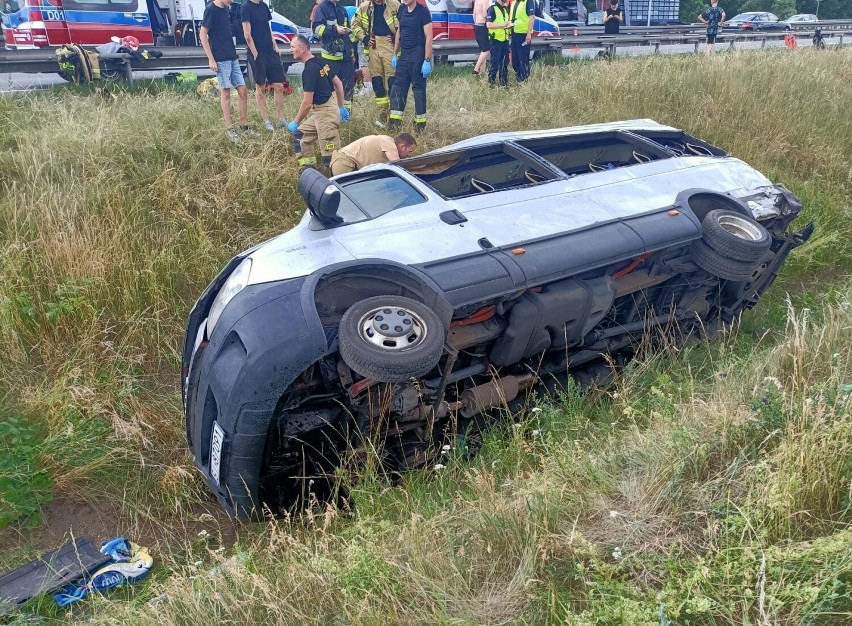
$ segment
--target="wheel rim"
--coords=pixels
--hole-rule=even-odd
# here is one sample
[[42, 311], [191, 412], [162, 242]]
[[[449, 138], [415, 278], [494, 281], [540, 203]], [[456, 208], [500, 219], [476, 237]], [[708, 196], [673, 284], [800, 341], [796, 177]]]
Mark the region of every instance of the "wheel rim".
[[724, 230], [740, 239], [751, 241], [758, 241], [762, 239], [762, 234], [759, 226], [737, 216], [723, 216], [719, 218], [719, 224]]
[[387, 351], [399, 351], [414, 348], [423, 342], [427, 333], [427, 325], [421, 317], [406, 308], [386, 306], [373, 309], [360, 318], [358, 326], [361, 338], [366, 342]]

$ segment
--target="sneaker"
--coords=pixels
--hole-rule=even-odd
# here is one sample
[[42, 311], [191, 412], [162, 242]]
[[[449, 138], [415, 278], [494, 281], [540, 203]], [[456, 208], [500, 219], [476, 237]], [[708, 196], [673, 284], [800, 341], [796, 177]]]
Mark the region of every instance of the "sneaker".
[[248, 126], [246, 126], [242, 128], [242, 133], [244, 136], [253, 137], [259, 136], [259, 133]]
[[269, 120], [264, 120], [263, 122], [263, 126], [266, 130], [270, 132], [274, 132], [275, 128], [271, 121]]
[[234, 143], [239, 143], [240, 139], [240, 135], [236, 129], [232, 127], [225, 130], [225, 137], [229, 140]]

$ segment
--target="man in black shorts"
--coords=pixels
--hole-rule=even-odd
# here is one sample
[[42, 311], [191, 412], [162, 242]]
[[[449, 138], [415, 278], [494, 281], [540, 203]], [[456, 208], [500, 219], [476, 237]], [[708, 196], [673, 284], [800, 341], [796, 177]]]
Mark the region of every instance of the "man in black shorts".
[[726, 14], [722, 8], [718, 6], [718, 0], [711, 0], [711, 6], [698, 16], [700, 21], [707, 24], [707, 47], [706, 52], [708, 55], [712, 54], [719, 27], [724, 25]]
[[284, 92], [287, 81], [280, 57], [280, 51], [272, 35], [270, 24], [271, 12], [267, 4], [261, 0], [249, 0], [241, 6], [241, 16], [242, 26], [248, 49], [247, 56], [256, 85], [255, 96], [263, 121], [263, 127], [272, 132], [275, 127], [269, 118], [265, 94], [266, 90], [271, 87], [274, 94], [274, 102], [279, 126], [287, 127], [284, 110]]
[[474, 28], [475, 37], [480, 53], [473, 70], [473, 74], [479, 76], [484, 71], [487, 62], [490, 56], [490, 41], [489, 32], [486, 23], [486, 15], [492, 0], [474, 0], [473, 10]]

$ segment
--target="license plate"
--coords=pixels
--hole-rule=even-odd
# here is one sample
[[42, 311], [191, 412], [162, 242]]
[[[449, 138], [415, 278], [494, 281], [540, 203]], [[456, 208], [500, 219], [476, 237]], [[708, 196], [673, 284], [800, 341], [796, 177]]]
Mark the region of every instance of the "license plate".
[[221, 457], [224, 439], [224, 431], [218, 424], [214, 422], [212, 434], [210, 466], [210, 475], [218, 486], [220, 483], [220, 467]]

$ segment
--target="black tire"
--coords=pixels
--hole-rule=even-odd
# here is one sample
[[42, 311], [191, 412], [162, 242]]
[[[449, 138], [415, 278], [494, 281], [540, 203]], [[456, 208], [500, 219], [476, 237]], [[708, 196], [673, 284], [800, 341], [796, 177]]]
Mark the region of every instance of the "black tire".
[[753, 262], [762, 258], [772, 243], [772, 238], [768, 231], [758, 222], [735, 211], [719, 209], [709, 211], [702, 222], [703, 239], [705, 243], [722, 256], [735, 260], [747, 262]]
[[[386, 382], [407, 382], [410, 378], [424, 376], [437, 365], [443, 352], [445, 339], [445, 329], [439, 318], [429, 307], [415, 300], [399, 296], [375, 296], [356, 303], [347, 310], [340, 321], [338, 334], [340, 354], [344, 362], [353, 370], [365, 378]], [[388, 320], [377, 320], [378, 315], [388, 316]], [[378, 329], [377, 324], [386, 326], [384, 330]]]
[[699, 267], [710, 274], [726, 280], [743, 281], [748, 281], [754, 276], [759, 265], [758, 261], [747, 262], [733, 259], [723, 256], [709, 246], [703, 240], [696, 240], [691, 247], [692, 258]]

